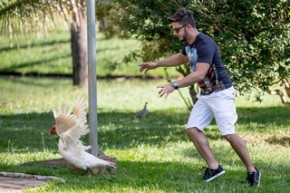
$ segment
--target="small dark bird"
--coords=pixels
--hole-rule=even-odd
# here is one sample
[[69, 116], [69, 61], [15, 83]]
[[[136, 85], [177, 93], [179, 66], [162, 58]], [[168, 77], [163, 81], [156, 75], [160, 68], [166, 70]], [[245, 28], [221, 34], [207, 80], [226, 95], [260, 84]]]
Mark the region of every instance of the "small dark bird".
[[147, 106], [147, 102], [145, 102], [144, 108], [140, 111], [135, 114], [135, 118], [141, 119], [146, 117], [145, 116], [148, 114]]

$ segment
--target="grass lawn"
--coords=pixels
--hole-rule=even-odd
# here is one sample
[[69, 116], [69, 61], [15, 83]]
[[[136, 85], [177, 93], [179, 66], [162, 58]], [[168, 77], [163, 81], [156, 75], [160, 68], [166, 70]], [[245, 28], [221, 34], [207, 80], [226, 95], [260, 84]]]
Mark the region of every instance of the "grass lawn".
[[[0, 72], [11, 73], [19, 73], [23, 75], [29, 74], [31, 73], [39, 75], [48, 74], [63, 74], [70, 75], [72, 72], [72, 65], [70, 41], [70, 32], [65, 30], [48, 31], [48, 32], [40, 37], [22, 34], [23, 35], [12, 38], [0, 35]], [[140, 48], [140, 42], [133, 39], [121, 39], [114, 37], [111, 39], [106, 39], [103, 34], [97, 32], [96, 39], [96, 50], [97, 54], [96, 58], [97, 66], [97, 74], [99, 77], [112, 76], [130, 76], [141, 75], [138, 71], [138, 66], [141, 62], [141, 60], [124, 63], [122, 62], [124, 57], [132, 51]], [[159, 69], [153, 72], [147, 73], [152, 76], [164, 76], [165, 74], [163, 69]], [[168, 70], [169, 74], [177, 74], [173, 68]]]
[[[165, 99], [158, 97], [156, 86], [166, 80], [139, 80], [127, 79], [105, 80], [99, 79], [97, 84], [98, 106], [98, 138], [99, 146], [106, 154], [117, 158], [117, 170], [115, 174], [107, 175], [89, 175], [72, 171], [67, 167], [50, 167], [43, 165], [41, 161], [61, 157], [57, 149], [58, 138], [54, 136], [48, 136], [48, 131], [53, 123], [52, 110], [62, 104], [73, 104], [79, 97], [88, 98], [88, 89], [73, 87], [70, 79], [57, 78], [53, 79], [0, 77], [0, 171], [22, 172], [30, 174], [51, 175], [66, 179], [66, 184], [54, 181], [34, 190], [25, 189], [25, 192], [68, 192], [81, 192], [85, 193], [92, 192], [124, 192], [153, 193], [182, 192], [219, 192], [290, 192], [289, 160], [290, 150], [290, 109], [281, 105], [277, 97], [266, 95], [262, 103], [253, 102], [251, 98], [237, 97], [237, 107], [239, 118], [237, 125], [237, 131], [246, 141], [254, 162], [262, 172], [262, 182], [260, 188], [251, 188], [241, 183], [246, 177], [245, 170], [241, 162], [225, 140], [220, 135], [215, 124], [210, 125], [206, 131], [216, 156], [226, 171], [225, 175], [210, 183], [204, 183], [202, 179], [204, 163], [186, 136], [184, 130], [189, 112], [177, 92]], [[22, 74], [34, 73], [39, 74], [72, 74], [69, 31], [53, 31], [41, 38], [32, 36], [10, 39], [0, 35], [0, 72], [16, 72]], [[99, 77], [110, 75], [140, 75], [136, 66], [142, 61], [137, 61], [127, 64], [122, 64], [121, 59], [131, 51], [140, 47], [139, 42], [135, 40], [122, 40], [115, 38], [107, 40], [98, 32], [97, 37], [97, 73]], [[133, 118], [135, 113], [143, 108], [144, 102], [148, 102], [149, 115], [144, 119], [138, 120]], [[165, 76], [162, 68], [148, 75], [159, 76]], [[181, 89], [184, 95], [187, 96], [187, 89]], [[174, 69], [170, 69], [169, 73], [174, 76]], [[83, 140], [88, 145], [88, 135]], [[121, 63], [116, 67], [112, 64]]]
[[[289, 158], [290, 152], [290, 108], [281, 106], [278, 98], [267, 95], [262, 103], [256, 103], [246, 98], [237, 97], [237, 107], [239, 118], [237, 125], [237, 130], [246, 141], [254, 162], [262, 172], [262, 179], [260, 188], [252, 188], [240, 183], [246, 178], [245, 170], [241, 162], [225, 140], [221, 138], [215, 124], [210, 125], [206, 131], [216, 156], [226, 171], [225, 175], [210, 183], [204, 183], [202, 179], [204, 163], [185, 135], [184, 128], [189, 113], [176, 91], [167, 100], [158, 97], [156, 86], [164, 80], [99, 80], [97, 85], [98, 105], [98, 112], [99, 146], [106, 154], [117, 158], [117, 170], [115, 174], [107, 175], [91, 175], [83, 174], [72, 171], [67, 167], [49, 167], [41, 164], [41, 161], [61, 157], [57, 149], [57, 137], [48, 135], [48, 131], [53, 123], [52, 110], [60, 104], [72, 104], [77, 98], [82, 97], [87, 99], [88, 91], [77, 87], [73, 87], [70, 79], [58, 79], [16, 78], [0, 77], [0, 171], [22, 172], [24, 173], [56, 176], [66, 180], [65, 184], [54, 181], [34, 190], [25, 190], [25, 192], [68, 192], [84, 192], [117, 192], [136, 192], [140, 193], [155, 192], [159, 193], [172, 192], [198, 192], [202, 193], [223, 192], [290, 192]], [[145, 119], [137, 120], [133, 118], [135, 112], [141, 109], [147, 100], [149, 113]], [[186, 94], [188, 89], [180, 89]], [[88, 144], [88, 136], [83, 139]]]

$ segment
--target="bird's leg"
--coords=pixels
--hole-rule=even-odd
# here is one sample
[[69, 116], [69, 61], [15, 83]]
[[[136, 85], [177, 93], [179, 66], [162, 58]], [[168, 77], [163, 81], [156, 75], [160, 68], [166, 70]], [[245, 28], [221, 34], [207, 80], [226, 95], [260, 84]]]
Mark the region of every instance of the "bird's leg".
[[85, 171], [87, 174], [91, 175], [92, 173], [93, 172], [89, 169], [91, 168], [87, 168]]

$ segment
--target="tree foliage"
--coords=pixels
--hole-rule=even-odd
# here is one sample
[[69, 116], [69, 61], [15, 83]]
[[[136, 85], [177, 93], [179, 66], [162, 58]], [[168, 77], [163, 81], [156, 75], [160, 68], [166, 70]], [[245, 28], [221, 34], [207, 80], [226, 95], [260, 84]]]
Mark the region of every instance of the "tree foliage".
[[50, 20], [52, 14], [52, 10], [48, 3], [44, 1], [38, 0], [33, 1], [29, 0], [21, 0], [23, 1], [15, 0], [0, 0], [0, 16], [1, 34], [8, 33], [12, 36], [12, 35], [22, 33], [28, 33], [33, 31], [35, 32], [41, 30], [41, 28], [44, 28], [44, 24]]
[[0, 12], [1, 32], [6, 33], [4, 32], [14, 33], [33, 32], [39, 26], [45, 28], [48, 23], [53, 23], [54, 19], [59, 19], [65, 20], [69, 23], [76, 20], [77, 10], [81, 8], [85, 7], [85, 0], [68, 0], [70, 1], [62, 0], [0, 0]]
[[65, 20], [70, 27], [71, 37], [72, 62], [73, 74], [73, 84], [79, 86], [84, 86], [87, 84], [88, 76], [87, 51], [87, 32], [86, 9], [86, 0], [10, 0], [2, 0], [0, 3], [0, 17], [1, 33], [9, 33], [9, 35], [25, 33], [38, 32], [38, 31], [45, 32], [48, 23], [53, 24], [54, 19]]
[[[108, 25], [108, 30], [117, 32], [121, 35], [129, 37], [133, 36], [144, 42], [142, 48], [135, 53], [144, 60], [154, 60], [175, 52], [180, 52], [182, 44], [175, 38], [170, 30], [169, 23], [166, 18], [173, 14], [180, 6], [192, 10], [197, 21], [197, 28], [215, 39], [220, 47], [223, 61], [229, 70], [236, 88], [242, 93], [252, 88], [256, 88], [259, 91], [268, 91], [271, 85], [279, 83], [283, 84], [289, 81], [290, 69], [289, 65], [290, 61], [290, 48], [289, 1], [285, 0], [259, 0], [255, 1], [249, 0], [238, 1], [234, 0], [172, 0], [168, 1], [158, 0], [114, 0], [110, 1], [98, 1], [97, 10], [99, 18], [106, 18]], [[190, 72], [186, 66], [177, 70], [185, 75]]]

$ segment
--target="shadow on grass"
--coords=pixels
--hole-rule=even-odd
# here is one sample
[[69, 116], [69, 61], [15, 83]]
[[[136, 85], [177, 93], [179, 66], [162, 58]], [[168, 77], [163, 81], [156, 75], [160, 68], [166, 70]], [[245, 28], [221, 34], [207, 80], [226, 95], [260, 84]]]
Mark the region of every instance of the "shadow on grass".
[[16, 50], [31, 48], [39, 47], [50, 46], [54, 45], [61, 44], [69, 43], [70, 41], [70, 39], [63, 39], [59, 40], [52, 40], [48, 41], [36, 42], [30, 44], [24, 45], [12, 46], [0, 47], [0, 52], [4, 51], [6, 52]]
[[274, 107], [262, 107], [256, 108], [258, 107], [250, 108], [252, 107], [242, 108], [238, 108], [237, 110], [239, 117], [238, 123], [241, 124], [246, 124], [252, 122], [252, 123], [263, 124], [267, 125], [272, 124], [279, 126], [280, 126], [284, 125], [289, 127], [290, 125], [290, 108], [285, 106], [276, 106]]
[[[4, 163], [0, 163], [0, 170], [55, 176], [65, 179], [67, 184], [57, 184], [57, 191], [91, 191], [116, 192], [116, 190], [148, 192], [152, 191], [175, 192], [216, 192], [249, 192], [253, 190], [246, 185], [240, 183], [245, 177], [245, 172], [240, 161], [238, 169], [234, 167], [232, 155], [225, 151], [225, 148], [215, 148], [215, 153], [223, 156], [222, 160], [226, 171], [225, 175], [210, 183], [203, 183], [201, 179], [204, 171], [200, 169], [200, 163], [184, 163], [181, 161], [163, 162], [141, 161], [117, 161], [117, 172], [112, 175], [102, 175], [90, 176], [70, 171], [67, 167], [62, 166], [53, 168], [45, 166], [38, 162], [20, 165], [12, 165]], [[179, 113], [171, 113], [167, 110], [152, 112], [144, 119], [139, 120], [133, 118], [134, 113], [130, 112], [122, 112], [116, 111], [103, 113], [101, 109], [98, 115], [99, 135], [99, 142], [101, 147], [109, 148], [124, 149], [141, 145], [146, 144], [154, 146], [163, 146], [170, 142], [176, 142], [187, 141], [189, 142], [184, 132], [184, 126], [189, 112]], [[48, 131], [54, 121], [51, 112], [4, 115], [0, 115], [0, 151], [13, 151], [15, 153], [44, 151], [45, 148], [57, 152], [57, 137], [47, 135]], [[264, 126], [262, 132], [273, 129], [270, 125], [274, 124], [280, 128], [289, 127], [290, 121], [288, 117], [290, 113], [290, 109], [286, 107], [269, 107], [265, 108], [238, 108], [239, 116], [239, 120], [238, 124], [246, 126], [242, 128], [247, 132], [251, 133], [253, 128], [246, 127], [249, 123]], [[289, 178], [290, 165], [284, 164], [278, 161], [272, 160], [259, 160], [259, 168], [262, 172], [262, 185], [254, 192], [276, 192], [282, 190], [289, 193], [290, 176]], [[214, 128], [207, 131], [211, 140], [219, 139], [221, 134]], [[194, 150], [185, 150], [184, 155], [191, 157], [195, 155]], [[53, 185], [48, 187], [48, 191], [54, 189]], [[255, 131], [259, 132], [259, 126]], [[84, 140], [88, 142], [88, 136]]]
[[[50, 40], [46, 40], [39, 42], [35, 42], [27, 44], [22, 45], [10, 46], [0, 46], [0, 52], [7, 52], [17, 50], [23, 49], [32, 48], [42, 47], [55, 45], [62, 44], [66, 44], [71, 42], [72, 41], [68, 38], [66, 39]], [[98, 41], [101, 41], [108, 40], [104, 37], [96, 37], [97, 42]]]
[[38, 113], [33, 113], [22, 114], [6, 115], [0, 115], [0, 126], [1, 124], [0, 131], [1, 135], [0, 136], [0, 149], [7, 151], [17, 151], [21, 152], [34, 151], [42, 151], [47, 148], [54, 149], [57, 142], [55, 138], [49, 136], [48, 131], [53, 122], [52, 113]]
[[[118, 161], [116, 173], [108, 175], [98, 174], [100, 175], [89, 175], [72, 171], [67, 167], [62, 166], [54, 167], [48, 167], [38, 162], [32, 163], [29, 165], [22, 165], [8, 169], [14, 171], [32, 174], [53, 175], [65, 179], [66, 183], [57, 185], [57, 190], [67, 192], [70, 190], [77, 191], [75, 190], [90, 191], [115, 192], [118, 190], [122, 192], [126, 192], [130, 190], [145, 192], [157, 191], [168, 192], [248, 192], [254, 190], [246, 184], [240, 183], [245, 180], [246, 175], [244, 169], [237, 169], [225, 166], [226, 174], [210, 183], [202, 183], [202, 177], [204, 170], [200, 168], [195, 164], [191, 164], [179, 162], [152, 162], [146, 161], [139, 162], [133, 161]], [[265, 163], [260, 163], [260, 169], [263, 173], [262, 184], [255, 192], [276, 192], [282, 190], [289, 191], [289, 186], [290, 180], [288, 175], [289, 167], [288, 165], [273, 164], [269, 165], [265, 159]], [[6, 166], [0, 165], [0, 169]], [[51, 186], [52, 190], [54, 186]]]
[[38, 65], [43, 65], [47, 63], [47, 62], [51, 62], [62, 59], [71, 57], [71, 54], [68, 54], [61, 56], [47, 59], [43, 60], [39, 60], [26, 62], [22, 63], [14, 64], [8, 67], [0, 69], [0, 71], [6, 72], [5, 71], [13, 72], [25, 67], [30, 67]]
[[[33, 174], [41, 173], [43, 175], [57, 176], [66, 180], [66, 184], [58, 184], [58, 191], [81, 190], [92, 191], [103, 190], [103, 191], [118, 190], [122, 192], [127, 189], [133, 188], [137, 192], [144, 189], [151, 190], [162, 190], [166, 192], [171, 192], [175, 190], [179, 192], [184, 192], [183, 184], [187, 183], [191, 184], [200, 180], [200, 176], [192, 167], [187, 164], [166, 162], [166, 163], [149, 162], [123, 161], [119, 161], [117, 164], [117, 170], [114, 174], [106, 175], [101, 174], [92, 176], [87, 174], [71, 171], [67, 166], [49, 167], [41, 164], [41, 162], [30, 163], [30, 165], [23, 165], [11, 168], [9, 170], [26, 173]], [[0, 165], [0, 169], [6, 166]]]
[[[48, 78], [46, 82], [45, 79], [41, 77], [40, 79], [34, 77], [33, 79], [31, 78], [23, 77], [19, 78], [15, 78], [13, 75], [11, 78], [6, 78], [5, 82], [6, 81], [9, 82], [10, 86], [15, 88], [16, 87], [22, 87], [26, 88], [26, 86], [29, 86], [35, 88], [47, 88], [51, 87], [57, 83], [53, 81], [52, 81]], [[64, 83], [65, 85], [63, 86], [71, 86], [71, 79], [60, 77], [62, 76], [58, 77], [56, 76], [58, 75], [54, 76], [54, 80], [55, 80], [59, 81], [57, 82], [58, 84], [61, 79], [63, 85]], [[37, 81], [40, 80], [42, 81]], [[66, 84], [65, 83], [63, 82], [66, 82]], [[1, 82], [0, 85], [1, 87]], [[1, 71], [0, 73], [1, 75]], [[11, 75], [10, 73], [9, 75]], [[70, 74], [69, 76], [71, 76]]]
[[[134, 113], [128, 112], [100, 112], [98, 115], [98, 141], [99, 145], [102, 149], [111, 148], [123, 149], [140, 145], [162, 146], [170, 142], [189, 141], [185, 133], [185, 125], [188, 115], [186, 111], [183, 113], [171, 113], [167, 110], [161, 111], [152, 112], [144, 119], [133, 119]], [[57, 151], [56, 144], [58, 140], [56, 136], [49, 136], [48, 132], [54, 121], [51, 112], [45, 113], [38, 113], [34, 113], [5, 115], [0, 115], [0, 150], [8, 150], [12, 148], [18, 151], [41, 151], [45, 149], [52, 149]], [[278, 133], [280, 127], [283, 132], [290, 124], [290, 120], [288, 117], [290, 114], [290, 108], [284, 107], [268, 107], [266, 108], [239, 108], [239, 119], [238, 123], [241, 127], [243, 132], [263, 132], [272, 130], [270, 124], [274, 124], [279, 128], [275, 128]], [[211, 128], [205, 131], [211, 141], [222, 138], [214, 123]], [[260, 125], [259, 127], [248, 127], [249, 124]], [[88, 145], [88, 135], [83, 140]], [[275, 141], [270, 142], [275, 144]]]

